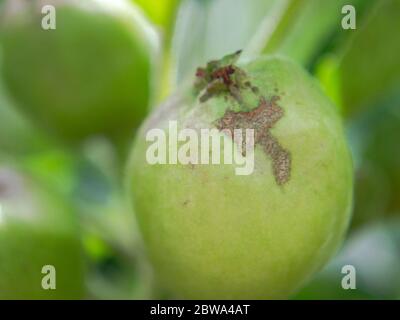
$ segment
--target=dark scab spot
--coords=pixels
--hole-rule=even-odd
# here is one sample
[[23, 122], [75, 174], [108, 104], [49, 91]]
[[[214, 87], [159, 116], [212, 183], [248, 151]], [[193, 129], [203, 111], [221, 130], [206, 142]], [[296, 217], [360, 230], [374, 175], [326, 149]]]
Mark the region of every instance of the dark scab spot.
[[[255, 146], [259, 145], [263, 150], [272, 160], [272, 171], [278, 185], [282, 185], [289, 181], [291, 168], [291, 158], [290, 154], [286, 149], [282, 147], [277, 139], [269, 132], [282, 117], [284, 113], [282, 108], [277, 103], [281, 97], [275, 96], [268, 101], [263, 97], [261, 97], [258, 107], [246, 112], [236, 112], [229, 110], [226, 111], [223, 117], [219, 119], [214, 123], [219, 130], [223, 130], [228, 129], [232, 134], [235, 129], [254, 129], [255, 134], [254, 139]], [[246, 150], [245, 149], [242, 145], [242, 150]]]
[[[223, 94], [226, 102], [230, 98], [246, 108], [244, 109], [249, 111], [243, 111], [235, 112], [227, 108], [223, 117], [214, 122], [215, 126], [220, 130], [229, 129], [232, 138], [235, 129], [253, 129], [255, 133], [254, 142], [256, 146], [259, 145], [263, 150], [272, 160], [272, 171], [278, 185], [282, 185], [289, 181], [291, 168], [291, 157], [289, 152], [281, 146], [278, 140], [271, 135], [270, 131], [278, 121], [282, 118], [284, 111], [277, 103], [281, 98], [277, 95], [279, 90], [276, 82], [274, 86], [275, 95], [268, 102], [263, 95], [261, 97], [259, 88], [253, 86], [247, 74], [235, 64], [240, 54], [240, 51], [219, 60], [209, 62], [206, 67], [197, 69], [196, 75], [198, 79], [196, 84], [196, 88], [204, 92], [200, 98], [200, 102], [204, 102], [215, 96]], [[259, 100], [258, 107], [253, 107], [247, 99], [246, 95], [242, 95], [242, 90], [250, 90]], [[241, 149], [244, 156], [246, 148], [242, 144]]]
[[259, 88], [257, 87], [251, 87], [251, 89], [254, 94], [258, 94], [259, 92]]

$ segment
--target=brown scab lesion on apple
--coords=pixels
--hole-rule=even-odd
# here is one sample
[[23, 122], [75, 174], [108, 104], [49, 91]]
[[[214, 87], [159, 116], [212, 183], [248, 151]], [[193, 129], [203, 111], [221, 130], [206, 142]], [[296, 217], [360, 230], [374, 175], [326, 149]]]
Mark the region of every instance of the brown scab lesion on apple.
[[[254, 129], [254, 146], [258, 145], [262, 147], [264, 152], [271, 157], [273, 164], [273, 174], [278, 185], [282, 185], [289, 181], [291, 168], [291, 156], [289, 151], [282, 147], [278, 140], [272, 135], [270, 131], [274, 126], [282, 117], [284, 113], [282, 108], [276, 103], [280, 98], [276, 96], [267, 101], [264, 97], [260, 97], [259, 106], [250, 111], [246, 112], [243, 111], [237, 112], [227, 109], [223, 117], [215, 121], [214, 124], [220, 131], [228, 129], [232, 133], [232, 137], [235, 129]], [[246, 150], [244, 146], [241, 150]]]
[[[290, 178], [291, 166], [291, 156], [289, 151], [282, 147], [278, 140], [269, 132], [284, 115], [284, 111], [278, 104], [279, 96], [273, 96], [269, 101], [263, 96], [259, 94], [259, 89], [252, 85], [245, 71], [235, 65], [242, 51], [238, 51], [219, 60], [210, 61], [205, 68], [198, 68], [196, 72], [195, 90], [200, 96], [200, 102], [205, 102], [211, 98], [223, 94], [233, 97], [238, 103], [243, 105], [244, 102], [241, 93], [242, 90], [250, 89], [259, 99], [259, 105], [249, 111], [243, 111], [235, 112], [227, 108], [222, 118], [215, 121], [214, 124], [220, 131], [228, 129], [233, 137], [233, 133], [235, 129], [254, 129], [254, 146], [258, 145], [262, 147], [264, 152], [272, 158], [273, 174], [278, 185], [282, 185], [288, 182]], [[241, 150], [247, 150], [243, 145]]]

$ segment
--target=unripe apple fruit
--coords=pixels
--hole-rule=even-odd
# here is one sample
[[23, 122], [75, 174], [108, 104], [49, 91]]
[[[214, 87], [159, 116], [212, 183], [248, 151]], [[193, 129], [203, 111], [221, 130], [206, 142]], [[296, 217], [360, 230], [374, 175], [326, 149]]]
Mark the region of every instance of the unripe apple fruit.
[[[133, 149], [129, 170], [129, 189], [150, 259], [162, 284], [176, 297], [213, 299], [286, 298], [308, 280], [332, 255], [341, 243], [349, 222], [352, 199], [352, 164], [340, 121], [335, 108], [312, 78], [298, 66], [284, 58], [274, 57], [261, 57], [240, 67], [235, 64], [236, 57], [228, 56], [219, 61], [211, 61], [206, 68], [198, 68], [195, 89], [172, 98], [157, 110], [142, 127]], [[145, 140], [150, 129], [157, 128], [166, 132], [168, 141], [170, 121], [177, 121], [179, 128], [254, 128], [255, 132], [254, 171], [248, 175], [236, 175], [232, 164], [149, 164], [147, 156], [151, 144]], [[233, 143], [231, 137], [225, 136], [228, 142]], [[171, 152], [171, 146], [166, 145], [166, 150]]]
[[64, 199], [46, 188], [24, 172], [3, 163], [0, 166], [0, 299], [75, 299], [84, 298], [83, 261], [78, 231], [74, 213], [65, 203]]
[[50, 143], [49, 139], [37, 127], [33, 125], [22, 115], [18, 111], [8, 97], [0, 80], [0, 152], [17, 155], [30, 153], [38, 150], [42, 150], [47, 147]]
[[25, 111], [35, 120], [52, 133], [68, 142], [79, 142], [86, 137], [94, 135], [105, 135], [119, 141], [128, 139], [146, 114], [151, 98], [151, 93], [153, 64], [157, 49], [157, 35], [132, 4], [123, 0], [48, 1], [30, 0], [12, 0], [5, 3], [1, 28], [1, 46], [3, 50], [4, 69], [3, 74], [6, 85], [19, 107]]

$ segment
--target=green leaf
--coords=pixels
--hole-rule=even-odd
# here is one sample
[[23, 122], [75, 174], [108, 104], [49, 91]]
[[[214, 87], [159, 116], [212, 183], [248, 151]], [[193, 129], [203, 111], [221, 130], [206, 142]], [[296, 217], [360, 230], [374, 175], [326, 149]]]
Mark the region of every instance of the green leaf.
[[342, 61], [339, 68], [343, 90], [343, 101], [347, 115], [353, 115], [365, 108], [374, 105], [378, 101], [384, 98], [389, 93], [400, 89], [400, 65], [399, 61], [400, 51], [400, 44], [397, 33], [400, 29], [400, 2], [397, 0], [383, 0], [375, 3], [375, 6], [369, 18], [364, 25], [355, 31], [354, 38], [349, 40], [348, 49], [344, 54]]
[[211, 59], [218, 59], [228, 54], [244, 48], [249, 44], [249, 40], [255, 34], [266, 15], [282, 3], [287, 1], [265, 0], [238, 0], [234, 1], [228, 0], [184, 0], [179, 11], [173, 42], [173, 53], [176, 70], [173, 76], [175, 77], [173, 82], [180, 83], [194, 74], [196, 67], [204, 65]]
[[131, 0], [139, 6], [140, 6], [150, 20], [156, 25], [161, 28], [163, 33], [166, 38], [169, 38], [171, 32], [173, 27], [176, 15], [176, 12], [180, 2], [180, 0]]

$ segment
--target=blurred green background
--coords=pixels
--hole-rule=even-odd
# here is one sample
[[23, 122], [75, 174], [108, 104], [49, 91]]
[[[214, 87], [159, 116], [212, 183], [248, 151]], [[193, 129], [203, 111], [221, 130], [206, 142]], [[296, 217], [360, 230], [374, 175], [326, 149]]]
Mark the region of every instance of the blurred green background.
[[[261, 54], [279, 54], [291, 57], [316, 77], [328, 96], [335, 102], [341, 113], [354, 160], [355, 190], [354, 213], [347, 239], [341, 251], [315, 278], [292, 298], [297, 299], [400, 299], [400, 97], [400, 1], [396, 0], [163, 0], [42, 0], [0, 0], [0, 298], [57, 299], [160, 299], [169, 297], [157, 284], [144, 254], [132, 211], [124, 193], [124, 169], [128, 151], [137, 130], [147, 114], [176, 89], [192, 82], [195, 67], [243, 48], [243, 61]], [[40, 266], [43, 261], [51, 261], [59, 269], [58, 290], [45, 292], [38, 287], [41, 282]], [[357, 268], [357, 290], [343, 290], [341, 267], [351, 264]], [[356, 29], [342, 29], [343, 6], [351, 4], [356, 10]], [[51, 8], [41, 11], [46, 4], [55, 7], [56, 29], [44, 30], [52, 24], [42, 18], [52, 16]]]

